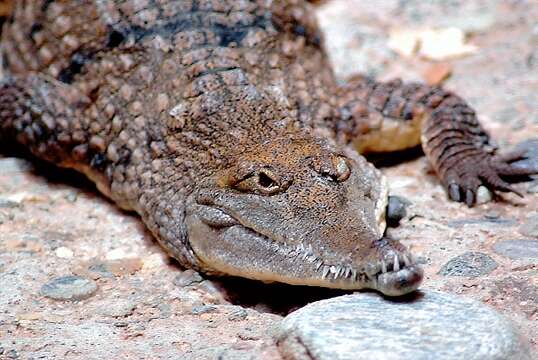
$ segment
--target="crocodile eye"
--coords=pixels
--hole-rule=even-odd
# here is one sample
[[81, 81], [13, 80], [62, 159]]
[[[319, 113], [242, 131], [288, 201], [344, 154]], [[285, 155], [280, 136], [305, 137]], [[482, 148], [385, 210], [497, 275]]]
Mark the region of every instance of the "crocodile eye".
[[261, 169], [248, 175], [240, 181], [236, 183], [234, 187], [239, 191], [265, 195], [272, 195], [277, 193], [281, 191], [282, 189], [276, 176], [268, 169]]

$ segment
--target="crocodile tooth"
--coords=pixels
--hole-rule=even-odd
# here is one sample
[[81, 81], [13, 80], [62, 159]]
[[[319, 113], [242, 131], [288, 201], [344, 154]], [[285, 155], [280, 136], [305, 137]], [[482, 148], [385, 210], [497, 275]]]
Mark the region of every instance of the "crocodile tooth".
[[408, 258], [407, 254], [404, 253], [402, 256], [405, 266], [409, 267], [411, 263], [410, 262], [409, 258]]
[[400, 270], [400, 266], [399, 261], [397, 254], [394, 254], [394, 258], [393, 271], [395, 272]]
[[366, 265], [362, 270], [364, 272], [368, 275], [373, 275], [379, 272], [379, 264], [369, 262]]
[[322, 275], [322, 279], [325, 279], [326, 278], [330, 271], [330, 267], [328, 266], [324, 266]]
[[381, 260], [381, 269], [382, 273], [386, 273], [387, 271], [387, 266], [384, 260]]
[[309, 255], [305, 252], [304, 251], [302, 258], [302, 260], [305, 260], [308, 256]]
[[336, 270], [334, 274], [334, 279], [337, 279], [343, 272], [343, 268], [339, 266], [338, 267], [337, 265]]
[[351, 274], [353, 281], [357, 281], [357, 270], [353, 269], [351, 270]]
[[345, 271], [345, 275], [344, 276], [345, 278], [349, 278], [349, 277], [351, 273], [351, 268], [347, 267]]
[[320, 270], [318, 269], [322, 266], [323, 262], [324, 261], [320, 260], [316, 263], [316, 270]]
[[330, 268], [330, 272], [333, 273], [337, 273], [337, 267], [333, 265], [331, 265]]

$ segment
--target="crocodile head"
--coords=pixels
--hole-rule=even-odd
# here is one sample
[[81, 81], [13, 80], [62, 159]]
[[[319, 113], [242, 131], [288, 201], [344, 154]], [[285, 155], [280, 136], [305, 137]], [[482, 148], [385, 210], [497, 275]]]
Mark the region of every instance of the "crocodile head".
[[189, 196], [186, 213], [189, 242], [199, 262], [199, 267], [209, 272], [220, 273], [265, 281], [346, 289], [370, 288], [391, 296], [401, 295], [416, 290], [422, 279], [422, 271], [404, 247], [396, 241], [384, 238], [387, 185], [381, 173], [360, 156], [337, 151], [326, 143], [306, 137], [282, 137], [264, 142], [237, 156], [232, 165], [207, 179]]

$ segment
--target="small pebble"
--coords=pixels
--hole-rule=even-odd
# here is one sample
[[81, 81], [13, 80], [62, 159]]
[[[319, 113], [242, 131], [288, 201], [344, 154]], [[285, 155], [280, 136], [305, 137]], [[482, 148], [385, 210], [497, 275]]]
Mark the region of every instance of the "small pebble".
[[468, 252], [450, 259], [440, 270], [438, 274], [446, 276], [457, 276], [476, 277], [487, 274], [496, 269], [498, 265], [489, 255], [479, 252]]
[[199, 306], [196, 306], [192, 308], [191, 313], [194, 315], [201, 315], [201, 314], [217, 312], [217, 307], [213, 305], [203, 305]]
[[119, 302], [115, 301], [112, 303], [106, 304], [102, 309], [101, 314], [110, 317], [125, 317], [131, 315], [136, 307], [136, 303], [128, 301], [120, 301]]
[[143, 264], [141, 259], [134, 257], [136, 258], [127, 258], [118, 260], [110, 261], [106, 263], [106, 268], [112, 273], [116, 276], [122, 276], [130, 274], [134, 274], [142, 268]]
[[538, 193], [538, 179], [536, 179], [529, 183], [527, 190], [527, 193], [531, 194], [535, 194]]
[[164, 303], [162, 303], [158, 305], [157, 308], [160, 312], [159, 317], [160, 319], [164, 319], [169, 318], [172, 314], [172, 309], [170, 304]]
[[226, 289], [221, 286], [216, 281], [204, 280], [197, 287], [200, 291], [204, 293], [205, 302], [223, 304], [227, 302], [226, 297]]
[[519, 227], [519, 231], [522, 235], [527, 236], [534, 238], [538, 238], [538, 213], [534, 213], [529, 217], [527, 218], [524, 224], [523, 224]]
[[18, 353], [15, 349], [12, 349], [8, 351], [7, 354], [6, 353], [8, 359], [19, 359], [20, 357]]
[[148, 256], [143, 259], [143, 263], [142, 268], [143, 271], [151, 271], [157, 269], [161, 267], [165, 264], [168, 259], [167, 255], [163, 252], [158, 252], [160, 253], [155, 253]]
[[64, 246], [57, 248], [55, 251], [56, 256], [60, 258], [72, 258], [74, 254], [73, 251], [66, 247], [62, 247]]
[[495, 243], [493, 247], [494, 251], [499, 254], [507, 257], [511, 259], [526, 259], [530, 258], [538, 260], [538, 240], [517, 239], [513, 240], [506, 240]]
[[492, 199], [492, 195], [491, 191], [484, 186], [479, 186], [477, 191], [476, 198], [476, 204], [478, 205], [486, 203], [491, 201]]
[[390, 226], [397, 226], [401, 220], [408, 214], [406, 209], [411, 203], [410, 201], [402, 197], [398, 196], [389, 196], [388, 200], [387, 211], [387, 224]]
[[7, 199], [0, 198], [0, 208], [12, 209], [20, 206], [20, 203]]
[[92, 272], [92, 276], [96, 279], [103, 277], [106, 278], [113, 278], [115, 274], [112, 274], [104, 263], [95, 263], [88, 266], [88, 271]]
[[69, 192], [65, 197], [65, 198], [68, 202], [72, 203], [76, 202], [78, 198], [78, 194], [75, 192]]
[[242, 308], [240, 308], [231, 312], [228, 316], [228, 320], [233, 321], [238, 321], [246, 319], [248, 314], [246, 310]]
[[486, 213], [485, 212], [484, 217], [487, 219], [493, 220], [501, 218], [500, 217], [500, 213], [496, 211], [490, 211]]
[[97, 284], [93, 281], [82, 277], [69, 275], [55, 278], [51, 280], [42, 286], [40, 291], [41, 295], [55, 300], [70, 301], [77, 301], [89, 298], [97, 291]]
[[191, 269], [189, 269], [184, 271], [173, 279], [173, 284], [179, 287], [183, 287], [193, 285], [193, 284], [202, 282], [204, 280], [200, 275], [199, 273]]
[[251, 328], [248, 327], [243, 330], [237, 333], [237, 337], [242, 340], [248, 340], [253, 341], [261, 339], [259, 338], [261, 337], [257, 334], [255, 334]]

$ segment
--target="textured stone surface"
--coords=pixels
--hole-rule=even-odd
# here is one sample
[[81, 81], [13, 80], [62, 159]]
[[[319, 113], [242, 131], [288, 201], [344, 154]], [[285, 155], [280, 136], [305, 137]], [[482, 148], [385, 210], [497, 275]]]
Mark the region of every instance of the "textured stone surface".
[[181, 287], [188, 286], [193, 284], [202, 282], [203, 280], [199, 273], [191, 269], [188, 269], [175, 277], [173, 281], [174, 285]]
[[55, 278], [46, 283], [41, 287], [40, 294], [44, 296], [55, 300], [72, 301], [77, 301], [86, 299], [93, 295], [97, 290], [97, 286], [95, 282], [91, 280], [76, 276], [69, 275]]
[[487, 274], [496, 269], [498, 265], [489, 255], [478, 252], [467, 252], [450, 260], [440, 269], [439, 274], [446, 276], [459, 276], [476, 277]]
[[385, 299], [375, 294], [357, 294], [320, 301], [309, 305], [289, 315], [283, 320], [278, 338], [279, 349], [286, 359], [309, 360], [413, 359], [417, 360], [438, 359], [454, 360], [531, 359], [528, 346], [520, 337], [509, 322], [492, 309], [478, 302], [449, 294], [431, 291], [426, 291], [413, 299], [394, 301]]
[[495, 244], [493, 248], [495, 252], [499, 254], [507, 257], [513, 259], [532, 259], [536, 262], [538, 262], [538, 240], [517, 239], [515, 240], [507, 240], [501, 241]]
[[538, 213], [533, 213], [528, 217], [524, 223], [520, 226], [519, 231], [522, 235], [529, 236], [538, 239]]

